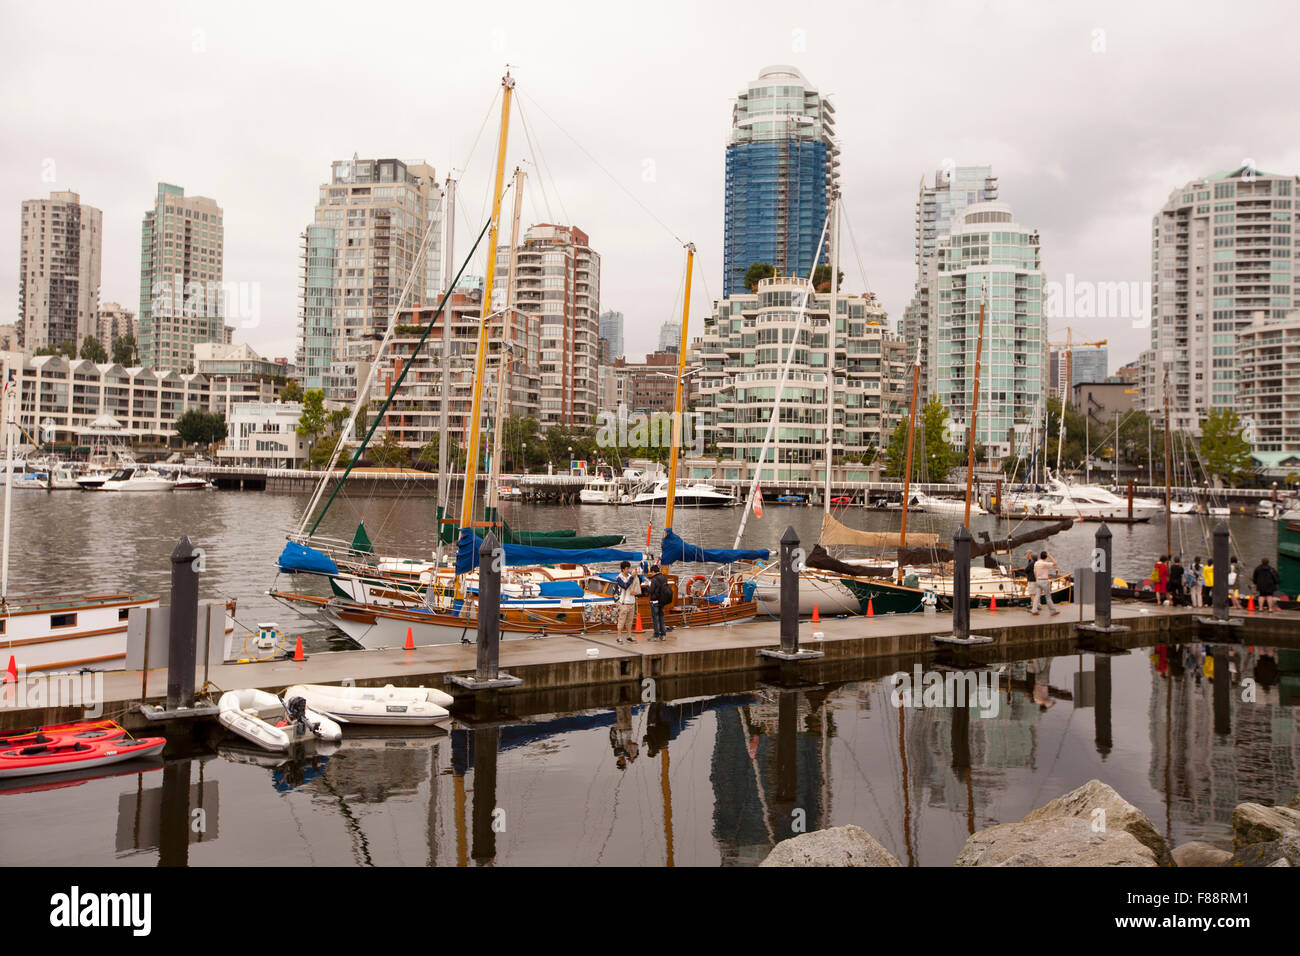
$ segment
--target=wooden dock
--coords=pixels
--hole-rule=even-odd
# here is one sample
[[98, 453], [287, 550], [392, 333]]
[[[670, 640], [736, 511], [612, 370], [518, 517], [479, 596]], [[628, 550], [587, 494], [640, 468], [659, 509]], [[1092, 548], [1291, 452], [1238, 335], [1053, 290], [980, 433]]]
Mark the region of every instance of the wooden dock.
[[[636, 701], [646, 678], [675, 684], [728, 674], [746, 681], [786, 668], [806, 679], [861, 679], [877, 668], [845, 667], [856, 662], [891, 662], [885, 673], [943, 653], [933, 641], [935, 634], [951, 633], [951, 615], [910, 614], [824, 619], [816, 625], [804, 620], [800, 626], [800, 647], [823, 651], [823, 659], [783, 666], [757, 653], [779, 647], [779, 624], [773, 618], [695, 630], [676, 629], [662, 642], [648, 642], [644, 633], [635, 645], [617, 644], [612, 636], [562, 636], [502, 642], [500, 653], [501, 668], [524, 681], [521, 687], [500, 691], [504, 703], [513, 696], [604, 686], [611, 700]], [[458, 644], [421, 647], [414, 650], [352, 650], [312, 654], [302, 663], [283, 659], [250, 664], [223, 664], [206, 675], [214, 701], [224, 690], [253, 687], [277, 692], [295, 683], [431, 686], [463, 698], [468, 692], [445, 681], [448, 675], [474, 672], [477, 648]], [[1239, 627], [1200, 624], [1207, 609], [1158, 607], [1127, 601], [1114, 605], [1113, 620], [1131, 630], [1108, 637], [1118, 646], [1132, 647], [1192, 641], [1247, 643], [1300, 649], [1300, 612], [1232, 613]], [[1079, 606], [1063, 604], [1060, 616], [1034, 618], [1023, 608], [971, 611], [971, 631], [993, 641], [961, 652], [974, 664], [1075, 652], [1079, 647]], [[132, 729], [155, 727], [133, 710], [141, 695], [143, 675], [138, 671], [105, 672], [103, 680], [104, 714]], [[83, 707], [21, 706], [26, 694], [11, 684], [0, 690], [0, 731], [83, 718]], [[158, 669], [148, 674], [148, 703], [160, 703], [165, 697], [167, 672]], [[199, 668], [195, 685], [202, 685], [205, 673]]]

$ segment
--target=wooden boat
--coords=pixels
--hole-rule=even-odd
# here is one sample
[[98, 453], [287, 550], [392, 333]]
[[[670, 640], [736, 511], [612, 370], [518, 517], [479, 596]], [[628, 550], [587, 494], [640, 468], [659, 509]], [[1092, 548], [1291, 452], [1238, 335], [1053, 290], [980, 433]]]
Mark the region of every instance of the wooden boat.
[[96, 768], [141, 757], [152, 757], [160, 754], [167, 743], [164, 737], [133, 738], [124, 729], [110, 722], [99, 722], [88, 725], [66, 725], [60, 728], [44, 728], [28, 741], [0, 749], [0, 779]]

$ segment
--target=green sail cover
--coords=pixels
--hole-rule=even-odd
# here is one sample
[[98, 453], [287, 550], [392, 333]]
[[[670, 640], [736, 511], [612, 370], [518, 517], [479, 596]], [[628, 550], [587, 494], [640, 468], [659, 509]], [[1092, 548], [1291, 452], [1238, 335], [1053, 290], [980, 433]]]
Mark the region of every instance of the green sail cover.
[[358, 553], [373, 554], [373, 546], [364, 527], [364, 522], [360, 522], [357, 527], [351, 546], [351, 550]]
[[[569, 529], [529, 532], [515, 532], [505, 521], [501, 519], [499, 536], [504, 544], [544, 547], [563, 550], [583, 550], [614, 547], [623, 543], [625, 539], [623, 535], [610, 535], [578, 536], [575, 530]], [[452, 523], [441, 524], [441, 536], [444, 544], [454, 544], [458, 542], [460, 529]]]

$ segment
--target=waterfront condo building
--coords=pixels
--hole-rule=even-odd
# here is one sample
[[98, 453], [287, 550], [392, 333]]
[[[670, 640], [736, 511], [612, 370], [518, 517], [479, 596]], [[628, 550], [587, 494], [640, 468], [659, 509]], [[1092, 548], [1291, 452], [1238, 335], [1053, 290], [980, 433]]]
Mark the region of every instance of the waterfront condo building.
[[1063, 398], [1067, 405], [1073, 401], [1074, 388], [1081, 383], [1102, 383], [1108, 379], [1108, 352], [1106, 346], [1049, 346], [1049, 397]]
[[767, 67], [736, 97], [725, 159], [725, 204], [723, 297], [746, 293], [745, 274], [753, 263], [771, 263], [778, 275], [807, 277], [814, 265], [827, 262], [829, 241], [823, 244], [821, 258], [814, 262], [833, 194], [837, 191], [839, 158], [833, 106], [795, 67], [780, 65]]
[[142, 226], [139, 317], [137, 323], [138, 359], [143, 366], [163, 371], [192, 372], [194, 345], [206, 342], [230, 342], [232, 330], [225, 325], [225, 290], [223, 286], [224, 225], [222, 208], [210, 197], [186, 197], [182, 187], [159, 182], [154, 207], [145, 213]]
[[95, 334], [100, 292], [102, 245], [102, 212], [81, 202], [77, 192], [55, 191], [49, 198], [23, 201], [20, 245], [18, 337], [22, 346], [32, 351], [72, 342], [79, 349], [84, 338]]
[[[442, 188], [437, 184], [433, 167], [421, 162], [406, 163], [396, 159], [361, 160], [354, 155], [353, 159], [333, 162], [329, 181], [320, 186], [313, 219], [301, 236], [299, 341], [296, 362], [304, 389], [324, 389], [327, 376], [356, 361], [373, 358], [409, 278], [413, 278], [405, 307], [419, 307], [434, 301], [442, 290], [441, 259]], [[420, 253], [427, 232], [428, 242]]]
[[954, 428], [953, 442], [964, 449], [972, 407], [981, 299], [986, 301], [983, 346], [981, 354], [979, 406], [975, 438], [993, 462], [1020, 452], [1034, 424], [1042, 419], [1048, 383], [1048, 352], [1044, 284], [1038, 232], [1016, 222], [1009, 207], [1000, 201], [969, 204], [936, 245], [929, 295], [933, 308], [928, 331], [928, 377], [931, 396], [937, 396], [947, 408]]
[[1300, 177], [1267, 173], [1246, 166], [1193, 181], [1174, 191], [1152, 222], [1152, 296], [1150, 348], [1144, 355], [1142, 408], [1163, 418], [1166, 379], [1172, 428], [1199, 435], [1201, 423], [1213, 409], [1235, 408], [1240, 414], [1241, 377], [1236, 353], [1240, 337], [1261, 315], [1265, 322], [1281, 321], [1300, 306], [1300, 288], [1295, 277], [1300, 265], [1300, 247], [1293, 242], [1300, 220], [1295, 204], [1300, 188]]
[[989, 166], [961, 166], [947, 165], [935, 172], [933, 184], [927, 185], [923, 176], [920, 183], [915, 216], [915, 248], [914, 255], [917, 271], [914, 295], [905, 312], [901, 328], [910, 353], [914, 357], [919, 347], [921, 356], [920, 397], [923, 402], [928, 395], [928, 348], [929, 326], [933, 308], [930, 296], [930, 285], [938, 245], [941, 238], [948, 236], [956, 219], [969, 205], [998, 199], [998, 181]]
[[783, 364], [792, 347], [795, 354], [782, 396], [779, 423], [762, 471], [762, 481], [825, 479], [828, 370], [832, 384], [831, 412], [835, 477], [841, 480], [878, 480], [888, 440], [903, 408], [903, 390], [908, 363], [902, 338], [887, 328], [887, 315], [873, 295], [835, 295], [833, 322], [831, 294], [812, 294], [801, 327], [798, 307], [807, 287], [805, 278], [775, 277], [759, 281], [757, 292], [735, 295], [716, 301], [702, 336], [692, 343], [692, 364], [702, 365], [696, 408], [707, 454], [715, 454], [726, 467], [717, 477], [740, 480], [752, 478], [767, 432]]
[[1272, 477], [1284, 482], [1287, 474], [1300, 472], [1300, 310], [1281, 320], [1261, 314], [1238, 333], [1236, 357], [1239, 386], [1235, 408], [1244, 425], [1252, 455]]
[[[592, 249], [588, 235], [576, 227], [542, 223], [529, 227], [514, 253], [515, 279], [512, 308], [524, 314], [539, 316], [539, 391], [537, 395], [537, 415], [543, 430], [556, 423], [586, 427], [595, 423], [600, 351], [600, 256]], [[508, 245], [498, 248], [493, 310], [505, 308], [510, 252]]]

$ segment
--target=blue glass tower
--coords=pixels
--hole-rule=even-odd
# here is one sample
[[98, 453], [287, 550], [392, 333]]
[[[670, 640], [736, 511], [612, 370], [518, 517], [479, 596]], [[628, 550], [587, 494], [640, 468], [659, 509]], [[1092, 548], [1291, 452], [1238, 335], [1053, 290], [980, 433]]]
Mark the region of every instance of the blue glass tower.
[[789, 66], [767, 66], [737, 99], [726, 157], [723, 295], [746, 293], [745, 274], [753, 263], [771, 263], [779, 275], [807, 275], [813, 265], [828, 262], [828, 248], [824, 245], [819, 263], [813, 263], [832, 195], [838, 180], [838, 148], [834, 140], [834, 111], [829, 102], [818, 93], [797, 69]]

